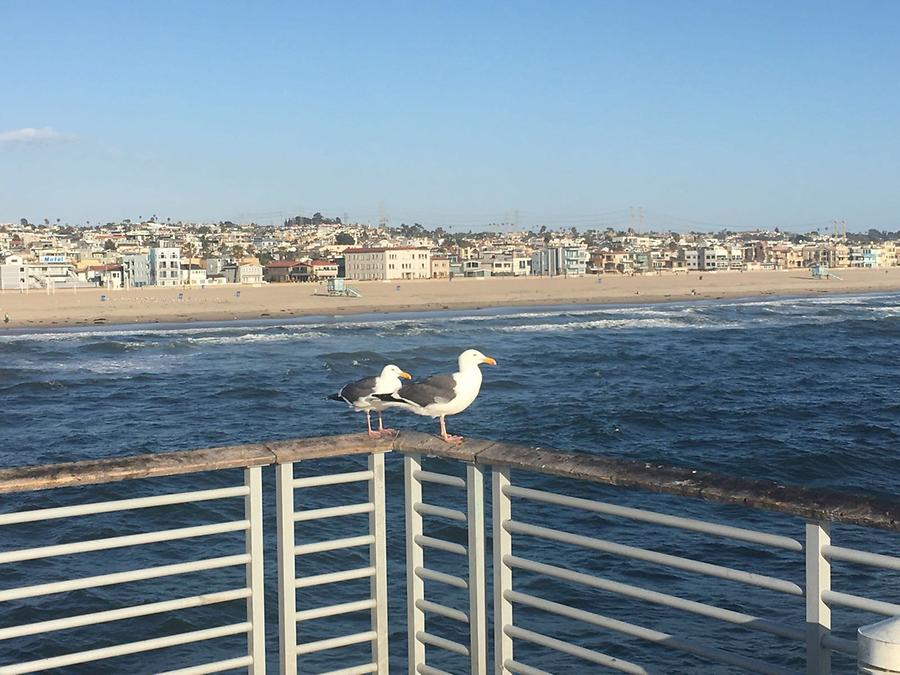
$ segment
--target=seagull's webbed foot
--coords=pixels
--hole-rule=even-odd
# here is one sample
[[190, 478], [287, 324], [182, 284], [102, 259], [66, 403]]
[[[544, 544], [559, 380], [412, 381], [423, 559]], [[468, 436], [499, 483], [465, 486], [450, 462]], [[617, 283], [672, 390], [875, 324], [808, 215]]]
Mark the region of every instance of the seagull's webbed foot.
[[374, 430], [370, 429], [367, 433], [367, 434], [370, 438], [377, 439], [381, 437], [381, 432]]
[[440, 436], [444, 441], [450, 444], [458, 444], [463, 443], [464, 437], [456, 435], [444, 434]]
[[383, 435], [388, 435], [393, 434], [399, 432], [397, 430], [392, 428], [385, 427], [380, 429], [379, 428], [379, 433]]

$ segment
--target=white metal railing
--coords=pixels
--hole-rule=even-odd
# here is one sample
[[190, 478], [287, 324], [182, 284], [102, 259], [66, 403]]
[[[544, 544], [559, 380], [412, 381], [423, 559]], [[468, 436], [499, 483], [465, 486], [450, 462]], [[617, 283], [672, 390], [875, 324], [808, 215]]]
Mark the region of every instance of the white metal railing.
[[[197, 674], [242, 669], [257, 675], [265, 671], [262, 465], [274, 464], [276, 535], [272, 554], [277, 561], [278, 645], [280, 672], [389, 673], [387, 544], [400, 523], [389, 520], [386, 490], [385, 451], [402, 452], [408, 673], [442, 675], [451, 672], [540, 674], [552, 670], [587, 672], [597, 667], [630, 673], [681, 670], [681, 665], [660, 668], [664, 652], [710, 669], [781, 674], [800, 670], [821, 675], [848, 668], [857, 655], [856, 628], [874, 617], [900, 617], [900, 558], [889, 553], [898, 543], [900, 501], [808, 491], [675, 469], [478, 441], [452, 447], [423, 434], [376, 441], [360, 436], [334, 437], [0, 471], [0, 494], [138, 478], [243, 468], [242, 484], [153, 495], [0, 513], [0, 675], [59, 670], [145, 653], [147, 670]], [[62, 653], [44, 653], [43, 647], [14, 660], [3, 646], [69, 631], [226, 605], [241, 611], [211, 615], [210, 623], [161, 635], [131, 623], [125, 639], [104, 641]], [[184, 578], [176, 593], [111, 605], [63, 615], [41, 600], [70, 592]], [[686, 511], [700, 516], [668, 515], [664, 501], [655, 510], [611, 488], [593, 489], [599, 483], [781, 510], [774, 532], [757, 530], [759, 519], [709, 509], [695, 499]], [[112, 537], [59, 538], [34, 529], [25, 545], [4, 546], [4, 529], [120, 512]], [[90, 555], [104, 555], [98, 572], [34, 582], [31, 574], [12, 576], [3, 571], [53, 563]], [[182, 509], [180, 518], [161, 530], [121, 532], [137, 513], [163, 508]], [[847, 539], [834, 522], [893, 529], [882, 554], [865, 551], [866, 538]], [[181, 559], [175, 554], [192, 543], [217, 541], [242, 535], [241, 549]], [[112, 562], [168, 543], [160, 564], [117, 572]], [[680, 625], [635, 620], [662, 610], [709, 625], [709, 632], [689, 632]], [[238, 503], [243, 505], [240, 516], [221, 522], [199, 522], [202, 505]], [[868, 598], [850, 583], [866, 570], [881, 580], [878, 597]], [[215, 571], [244, 571], [242, 581], [220, 589], [203, 580]], [[222, 640], [228, 645], [193, 656], [153, 657], [178, 647], [211, 645]], [[29, 605], [41, 620], [3, 621], [4, 609]], [[648, 581], [657, 570], [692, 584], [657, 587]], [[597, 594], [627, 604], [628, 616], [616, 616], [616, 602], [593, 600]], [[866, 658], [892, 663], [880, 648], [867, 648]], [[741, 564], [718, 552], [738, 546]], [[695, 591], [694, 579], [704, 579], [702, 588], [723, 589], [713, 594]], [[399, 467], [392, 462], [386, 475], [400, 485]], [[728, 639], [715, 639], [716, 627], [727, 628]], [[338, 467], [323, 458], [345, 456]], [[737, 636], [754, 636], [747, 649]], [[879, 637], [891, 630], [869, 627]]]
[[[467, 464], [465, 478], [422, 469], [422, 455], [408, 453], [404, 459], [407, 569], [407, 593], [408, 637], [410, 659], [409, 672], [427, 675], [439, 675], [446, 672], [428, 664], [426, 650], [430, 647], [467, 658], [471, 673], [484, 673], [487, 667], [487, 615], [485, 579], [484, 480], [482, 467]], [[439, 519], [465, 525], [466, 545], [425, 534], [425, 520]], [[432, 583], [467, 592], [467, 612], [426, 597], [427, 584]], [[441, 617], [464, 626], [468, 634], [467, 645], [440, 635], [427, 629], [426, 620], [429, 615]], [[465, 492], [466, 512], [425, 502], [425, 485], [431, 486], [427, 494], [439, 494], [441, 488]], [[426, 549], [430, 560], [432, 555], [449, 554], [451, 566], [465, 565], [465, 578], [426, 566]]]
[[6, 641], [199, 607], [242, 601], [246, 603], [245, 620], [166, 636], [129, 641], [110, 646], [30, 659], [16, 663], [0, 665], [0, 675], [11, 675], [58, 670], [73, 666], [238, 635], [246, 635], [245, 648], [233, 658], [191, 665], [171, 673], [203, 673], [241, 667], [256, 675], [265, 673], [265, 646], [262, 557], [262, 491], [260, 466], [244, 469], [244, 483], [239, 486], [207, 490], [163, 494], [157, 496], [106, 501], [0, 514], [0, 527], [63, 520], [87, 516], [243, 497], [243, 519], [233, 521], [19, 549], [0, 552], [0, 579], [8, 577], [1, 572], [7, 564], [125, 548], [121, 557], [126, 560], [134, 547], [237, 532], [244, 533], [244, 550], [240, 553], [90, 576], [51, 581], [0, 590], [0, 603], [13, 603], [46, 596], [233, 567], [245, 567], [245, 583], [240, 587], [218, 592], [204, 592], [172, 599], [49, 619], [0, 628], [0, 654]]
[[[367, 643], [370, 647], [370, 658], [367, 662], [328, 672], [353, 673], [388, 673], [388, 664], [386, 524], [385, 520], [384, 455], [380, 453], [368, 454], [368, 470], [296, 478], [293, 463], [278, 464], [276, 489], [278, 536], [279, 637], [281, 673], [289, 675], [298, 673], [298, 659], [306, 655]], [[297, 592], [314, 587], [370, 578], [368, 598], [297, 610]], [[368, 514], [366, 534], [318, 541], [297, 545], [295, 541], [298, 526], [317, 521]], [[368, 548], [368, 560], [366, 566], [297, 576], [297, 559], [320, 553], [349, 549], [356, 547]], [[339, 633], [335, 636], [298, 643], [298, 627], [320, 619], [344, 616], [367, 611], [371, 616], [370, 629], [352, 634]], [[363, 482], [366, 486], [366, 500], [338, 506], [296, 509], [295, 494], [301, 493], [301, 503], [307, 502], [304, 491]]]

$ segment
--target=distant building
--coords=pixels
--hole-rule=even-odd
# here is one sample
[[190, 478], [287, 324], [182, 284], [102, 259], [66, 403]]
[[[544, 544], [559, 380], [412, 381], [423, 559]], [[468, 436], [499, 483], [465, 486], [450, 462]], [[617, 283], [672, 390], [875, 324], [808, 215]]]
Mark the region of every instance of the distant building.
[[87, 273], [87, 280], [91, 283], [101, 287], [112, 289], [117, 289], [123, 286], [123, 265], [107, 264], [108, 265], [89, 266]]
[[195, 263], [186, 262], [181, 264], [181, 280], [183, 284], [190, 285], [204, 285], [207, 280], [207, 273], [206, 268]]
[[181, 250], [176, 247], [154, 247], [149, 249], [149, 263], [151, 284], [158, 286], [181, 286]]
[[431, 260], [430, 251], [426, 248], [409, 247], [383, 248], [353, 248], [344, 250], [345, 277], [349, 279], [364, 280], [426, 279], [431, 277]]
[[321, 281], [337, 278], [338, 274], [338, 263], [326, 260], [313, 260], [310, 264], [312, 277], [316, 280]]
[[450, 271], [450, 267], [449, 258], [442, 256], [431, 256], [431, 278], [436, 279], [444, 279], [449, 277]]
[[123, 275], [123, 283], [126, 288], [131, 287], [144, 287], [151, 284], [150, 263], [149, 254], [130, 254], [122, 257]]
[[251, 285], [263, 283], [263, 269], [260, 264], [249, 261], [242, 261], [239, 263], [233, 263], [225, 265], [222, 271], [228, 283]]
[[532, 274], [543, 276], [582, 276], [586, 274], [588, 257], [587, 248], [576, 246], [560, 246], [536, 250], [532, 257]]
[[293, 281], [292, 276], [292, 270], [303, 264], [293, 260], [283, 260], [281, 261], [274, 261], [267, 264], [264, 268], [263, 276], [265, 281], [269, 283], [280, 283]]

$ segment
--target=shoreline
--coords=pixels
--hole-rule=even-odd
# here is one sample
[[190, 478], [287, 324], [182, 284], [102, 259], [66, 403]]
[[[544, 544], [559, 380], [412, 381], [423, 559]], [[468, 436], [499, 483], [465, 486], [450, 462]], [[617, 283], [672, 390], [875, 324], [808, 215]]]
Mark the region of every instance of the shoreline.
[[370, 282], [349, 282], [362, 293], [362, 298], [321, 296], [322, 284], [274, 284], [256, 287], [242, 286], [147, 288], [125, 290], [83, 289], [76, 291], [58, 291], [50, 296], [42, 291], [0, 293], [0, 314], [9, 315], [9, 322], [0, 333], [34, 329], [133, 325], [218, 323], [245, 320], [271, 320], [368, 314], [375, 315], [476, 309], [659, 303], [731, 299], [753, 300], [768, 297], [810, 297], [824, 295], [900, 292], [900, 268], [839, 270], [840, 279], [817, 280], [810, 277], [807, 270], [699, 273], [626, 277], [610, 276], [567, 278], [542, 278], [538, 277]]

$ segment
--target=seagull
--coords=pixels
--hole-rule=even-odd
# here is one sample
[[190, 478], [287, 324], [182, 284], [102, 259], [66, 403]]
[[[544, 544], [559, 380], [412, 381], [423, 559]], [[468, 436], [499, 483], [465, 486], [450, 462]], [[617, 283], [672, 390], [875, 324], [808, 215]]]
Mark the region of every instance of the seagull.
[[[328, 397], [329, 400], [344, 401], [355, 410], [366, 413], [368, 430], [368, 435], [373, 438], [379, 438], [382, 434], [394, 431], [383, 427], [381, 412], [386, 406], [382, 401], [375, 397], [380, 394], [389, 395], [394, 393], [402, 387], [401, 378], [410, 380], [412, 376], [395, 365], [389, 364], [384, 367], [380, 375], [376, 377], [365, 378], [344, 386], [339, 392]], [[378, 413], [378, 431], [373, 430], [370, 417], [372, 409]]]
[[448, 435], [444, 416], [458, 414], [469, 407], [478, 395], [482, 382], [482, 375], [479, 364], [496, 365], [496, 360], [474, 349], [470, 349], [463, 352], [458, 358], [459, 371], [451, 375], [436, 375], [420, 381], [404, 385], [393, 394], [376, 394], [377, 398], [387, 403], [389, 407], [399, 407], [415, 414], [440, 419], [440, 437], [448, 443], [457, 443], [463, 440], [461, 436]]

